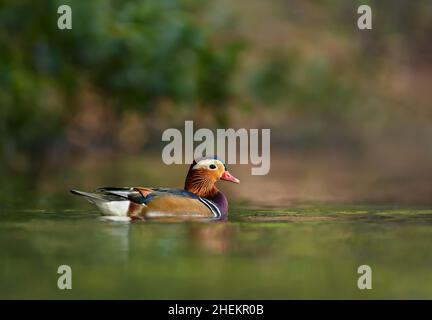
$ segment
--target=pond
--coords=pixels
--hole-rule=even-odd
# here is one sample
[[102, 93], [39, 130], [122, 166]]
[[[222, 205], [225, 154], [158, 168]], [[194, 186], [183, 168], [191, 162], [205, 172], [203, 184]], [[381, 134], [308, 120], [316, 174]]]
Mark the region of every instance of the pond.
[[[306, 205], [287, 209], [238, 206], [231, 209], [229, 222], [207, 223], [155, 223], [141, 222], [123, 223], [102, 221], [97, 211], [85, 205], [70, 209], [2, 208], [0, 215], [0, 299], [33, 299], [37, 298], [72, 299], [249, 299], [349, 298], [360, 299], [383, 298], [432, 299], [432, 252], [429, 247], [432, 236], [432, 210], [420, 209], [400, 209], [380, 207], [353, 207], [339, 208], [322, 205]], [[60, 265], [69, 265], [72, 270], [72, 290], [58, 290], [57, 283], [59, 276], [57, 270]], [[373, 289], [359, 290], [356, 282], [361, 275], [356, 271], [361, 264], [371, 266]]]

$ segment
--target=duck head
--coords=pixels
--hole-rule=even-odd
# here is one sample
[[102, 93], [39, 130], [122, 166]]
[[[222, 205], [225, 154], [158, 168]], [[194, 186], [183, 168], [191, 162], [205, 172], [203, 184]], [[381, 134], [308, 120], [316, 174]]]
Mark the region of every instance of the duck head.
[[215, 156], [213, 157], [207, 157], [194, 161], [191, 165], [187, 174], [185, 184], [185, 190], [193, 193], [201, 197], [209, 198], [214, 196], [219, 192], [215, 185], [216, 181], [223, 180], [239, 184], [241, 181], [230, 174], [224, 162]]

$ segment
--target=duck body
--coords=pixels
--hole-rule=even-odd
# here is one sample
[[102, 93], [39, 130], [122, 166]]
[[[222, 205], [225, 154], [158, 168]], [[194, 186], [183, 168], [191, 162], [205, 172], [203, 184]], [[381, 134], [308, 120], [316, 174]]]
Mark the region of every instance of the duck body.
[[88, 201], [97, 206], [103, 215], [111, 217], [115, 220], [131, 219], [138, 220], [226, 220], [228, 213], [228, 201], [225, 195], [214, 186], [214, 181], [223, 180], [239, 183], [239, 180], [234, 177], [226, 170], [226, 166], [216, 156], [195, 161], [191, 166], [187, 175], [184, 189], [143, 187], [121, 188], [110, 187], [98, 188], [94, 194], [76, 190], [71, 190], [72, 193], [85, 197]]
[[95, 205], [99, 208], [103, 215], [110, 216], [127, 217], [142, 220], [151, 219], [170, 220], [171, 218], [180, 219], [198, 219], [221, 220], [225, 219], [228, 211], [227, 201], [225, 195], [219, 191], [214, 200], [203, 198], [192, 193], [181, 189], [136, 187], [132, 188], [108, 188], [98, 188], [95, 193], [89, 193], [76, 190], [71, 190], [72, 193], [86, 197], [88, 201]]

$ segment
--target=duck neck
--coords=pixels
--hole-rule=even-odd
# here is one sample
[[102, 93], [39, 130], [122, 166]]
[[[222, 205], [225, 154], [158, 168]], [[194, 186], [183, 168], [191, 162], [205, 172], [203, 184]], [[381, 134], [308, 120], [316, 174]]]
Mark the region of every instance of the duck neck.
[[185, 181], [185, 185], [184, 189], [189, 192], [193, 193], [200, 197], [206, 198], [210, 198], [215, 196], [219, 191], [215, 186], [214, 181], [209, 177], [199, 170], [189, 171]]

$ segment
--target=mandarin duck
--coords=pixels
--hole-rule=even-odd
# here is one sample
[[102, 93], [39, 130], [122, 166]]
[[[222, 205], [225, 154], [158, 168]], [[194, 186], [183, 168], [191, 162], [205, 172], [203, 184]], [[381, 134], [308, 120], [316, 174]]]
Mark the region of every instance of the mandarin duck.
[[109, 220], [127, 221], [136, 219], [143, 220], [226, 220], [228, 212], [228, 202], [226, 196], [216, 188], [215, 182], [223, 180], [235, 183], [241, 183], [238, 179], [231, 175], [223, 161], [216, 156], [202, 158], [193, 162], [190, 167], [185, 180], [184, 189], [179, 189], [152, 187], [129, 187], [123, 188], [107, 187], [99, 188], [93, 193], [71, 190], [72, 193], [83, 197], [99, 208], [103, 215], [110, 218]]

